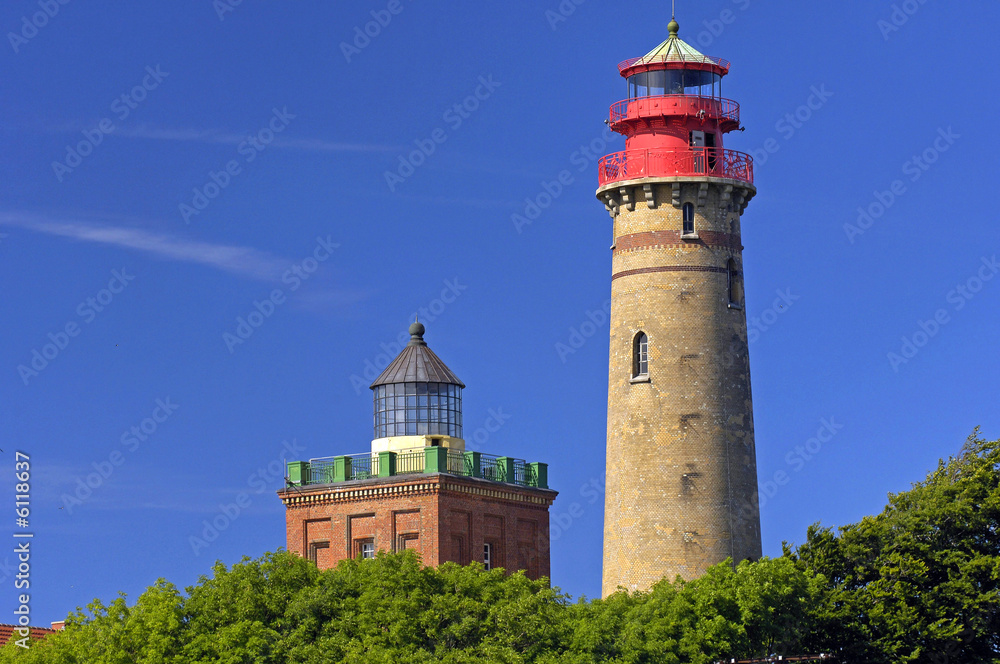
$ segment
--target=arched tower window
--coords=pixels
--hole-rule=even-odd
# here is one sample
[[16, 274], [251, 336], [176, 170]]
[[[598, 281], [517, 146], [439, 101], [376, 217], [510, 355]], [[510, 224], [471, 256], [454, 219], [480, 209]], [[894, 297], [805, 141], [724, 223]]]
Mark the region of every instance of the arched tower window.
[[640, 332], [635, 335], [633, 346], [633, 378], [635, 378], [648, 375], [648, 337], [644, 332]]
[[733, 305], [740, 305], [741, 299], [739, 273], [737, 269], [735, 260], [729, 259], [727, 266], [728, 278], [728, 295], [729, 303]]
[[685, 203], [683, 206], [683, 235], [691, 235], [695, 233], [695, 218], [694, 205], [691, 203]]

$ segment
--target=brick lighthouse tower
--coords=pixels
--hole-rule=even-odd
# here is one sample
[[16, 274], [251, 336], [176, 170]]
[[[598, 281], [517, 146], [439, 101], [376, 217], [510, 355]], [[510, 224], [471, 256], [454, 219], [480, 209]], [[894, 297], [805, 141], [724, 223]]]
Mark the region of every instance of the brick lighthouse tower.
[[374, 412], [374, 438], [369, 451], [288, 463], [287, 488], [277, 493], [286, 507], [286, 549], [314, 561], [321, 570], [333, 567], [346, 558], [373, 558], [378, 551], [416, 550], [426, 565], [435, 566], [448, 561], [465, 565], [475, 560], [488, 569], [523, 570], [530, 579], [550, 576], [549, 508], [558, 493], [548, 488], [548, 464], [467, 450], [463, 434], [462, 396], [465, 385], [424, 342], [425, 326], [416, 321], [409, 329], [411, 341], [372, 384]]
[[755, 451], [742, 263], [741, 216], [755, 191], [751, 156], [723, 148], [723, 136], [740, 128], [739, 104], [721, 96], [723, 78], [730, 70], [728, 61], [703, 55], [678, 37], [679, 24], [671, 19], [668, 39], [645, 56], [620, 63], [619, 72], [627, 80], [628, 98], [611, 106], [609, 126], [626, 137], [626, 150], [600, 160], [598, 196], [613, 217], [612, 280], [607, 451], [607, 479], [602, 592], [606, 597], [618, 588], [645, 590], [663, 577], [697, 578], [710, 566], [731, 557], [735, 562], [761, 556]]

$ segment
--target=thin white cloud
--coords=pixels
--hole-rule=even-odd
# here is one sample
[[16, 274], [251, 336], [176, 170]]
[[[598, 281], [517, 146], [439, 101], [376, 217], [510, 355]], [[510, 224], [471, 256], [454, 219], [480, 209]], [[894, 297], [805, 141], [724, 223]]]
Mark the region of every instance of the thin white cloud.
[[[248, 135], [215, 129], [203, 129], [168, 127], [159, 127], [142, 124], [122, 127], [116, 127], [111, 136], [125, 138], [182, 142], [194, 142], [212, 144], [238, 145], [247, 140]], [[293, 138], [277, 136], [268, 147], [314, 152], [338, 153], [345, 152], [397, 152], [406, 148], [401, 146], [358, 143], [348, 143], [309, 138]], [[92, 128], [78, 123], [65, 125], [52, 125], [47, 128], [55, 132], [74, 131]]]
[[75, 220], [56, 220], [20, 213], [0, 212], [0, 225], [19, 227], [30, 231], [82, 241], [108, 245], [145, 252], [163, 259], [203, 265], [243, 277], [265, 281], [276, 280], [292, 262], [251, 247], [217, 244], [182, 238], [164, 233], [151, 232], [143, 229], [91, 224]]

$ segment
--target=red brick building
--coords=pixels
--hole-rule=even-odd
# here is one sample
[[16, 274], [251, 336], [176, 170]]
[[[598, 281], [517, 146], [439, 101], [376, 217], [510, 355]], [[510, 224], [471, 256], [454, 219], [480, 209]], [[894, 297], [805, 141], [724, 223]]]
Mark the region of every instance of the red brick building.
[[5, 646], [10, 640], [21, 641], [27, 638], [32, 641], [36, 641], [62, 630], [65, 626], [64, 621], [51, 622], [51, 628], [37, 627], [24, 627], [16, 625], [0, 624], [0, 647]]
[[550, 576], [549, 529], [548, 509], [558, 494], [547, 487], [547, 465], [466, 450], [462, 432], [462, 383], [423, 341], [424, 326], [416, 323], [410, 327], [411, 342], [373, 383], [375, 435], [370, 452], [288, 463], [288, 487], [278, 493], [286, 508], [287, 549], [311, 559], [324, 570], [347, 558], [373, 557], [377, 551], [417, 550], [425, 564], [435, 566], [447, 561], [465, 564], [476, 561], [491, 569], [524, 570], [531, 579]]

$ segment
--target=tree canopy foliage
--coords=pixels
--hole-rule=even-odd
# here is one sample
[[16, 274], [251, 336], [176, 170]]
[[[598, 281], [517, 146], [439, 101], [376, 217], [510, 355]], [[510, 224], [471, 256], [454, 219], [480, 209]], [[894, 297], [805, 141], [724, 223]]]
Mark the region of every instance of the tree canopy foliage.
[[227, 567], [220, 563], [184, 593], [162, 579], [129, 605], [123, 595], [106, 605], [97, 600], [68, 617], [66, 629], [24, 650], [11, 643], [0, 651], [0, 663], [58, 664], [316, 664], [334, 662], [466, 662], [591, 664], [706, 663], [723, 659], [809, 652], [836, 653], [842, 663], [1000, 663], [1000, 441], [984, 441], [974, 434], [957, 457], [947, 460], [909, 491], [891, 496], [884, 512], [838, 530], [811, 526], [804, 544], [775, 559], [717, 565], [696, 581], [663, 580], [647, 592], [618, 592], [605, 599], [572, 601], [548, 583], [475, 565], [425, 568], [411, 551], [343, 562], [336, 569], [319, 572], [311, 562], [282, 551]]

